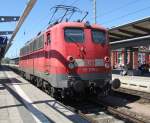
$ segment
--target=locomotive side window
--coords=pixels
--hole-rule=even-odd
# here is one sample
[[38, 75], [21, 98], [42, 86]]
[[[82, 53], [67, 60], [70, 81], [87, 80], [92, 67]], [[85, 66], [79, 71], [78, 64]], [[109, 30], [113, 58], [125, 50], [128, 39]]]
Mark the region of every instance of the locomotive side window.
[[50, 44], [51, 40], [50, 33], [48, 33], [47, 36], [47, 43]]
[[37, 40], [35, 39], [33, 43], [33, 51], [36, 51], [37, 49]]
[[24, 48], [24, 55], [26, 55], [26, 45]]
[[23, 55], [25, 55], [25, 46], [23, 49]]
[[23, 54], [23, 50], [22, 52], [23, 49], [21, 47], [20, 53], [21, 57]]
[[83, 29], [77, 28], [67, 28], [64, 30], [65, 36], [65, 40], [69, 42], [83, 42], [84, 40], [84, 33]]
[[26, 54], [28, 54], [28, 44], [26, 47]]
[[38, 39], [38, 49], [40, 49], [44, 47], [44, 35], [41, 35]]
[[22, 57], [24, 54], [24, 46], [22, 49]]
[[92, 38], [95, 43], [105, 43], [106, 41], [106, 33], [104, 31], [96, 30], [92, 30]]
[[26, 54], [30, 53], [29, 52], [29, 45], [27, 45], [26, 50]]
[[30, 52], [34, 51], [33, 50], [33, 42], [31, 42], [30, 45]]

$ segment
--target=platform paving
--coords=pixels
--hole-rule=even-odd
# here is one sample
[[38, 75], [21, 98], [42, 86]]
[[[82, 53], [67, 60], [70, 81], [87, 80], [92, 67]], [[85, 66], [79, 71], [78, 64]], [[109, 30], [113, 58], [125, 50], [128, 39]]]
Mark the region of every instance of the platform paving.
[[150, 76], [127, 76], [129, 75], [122, 76], [118, 74], [112, 74], [112, 78], [115, 79], [116, 78], [120, 79], [121, 83], [121, 87], [124, 88], [131, 89], [132, 90], [136, 90], [144, 92], [150, 93]]
[[83, 118], [66, 108], [60, 103], [56, 101], [56, 100], [40, 90], [21, 77], [10, 70], [4, 67], [0, 67], [0, 123], [89, 123], [87, 120]]

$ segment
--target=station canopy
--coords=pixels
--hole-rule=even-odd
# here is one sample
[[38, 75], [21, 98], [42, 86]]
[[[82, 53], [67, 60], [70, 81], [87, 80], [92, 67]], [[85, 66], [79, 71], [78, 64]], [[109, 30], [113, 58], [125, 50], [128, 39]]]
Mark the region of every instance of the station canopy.
[[129, 47], [146, 46], [150, 45], [150, 17], [149, 17], [139, 20], [123, 25], [122, 25], [115, 27], [109, 29], [109, 38], [110, 44], [112, 49], [115, 49]]
[[[0, 30], [0, 62], [1, 60], [4, 56], [6, 46], [8, 43], [8, 35], [14, 34], [13, 33], [13, 31], [4, 31]], [[0, 16], [0, 23], [13, 22], [17, 22], [18, 21], [20, 17], [18, 16]]]
[[[1, 61], [1, 60], [5, 55], [8, 50], [13, 43], [14, 40], [13, 40], [15, 37], [20, 28], [29, 14], [35, 4], [37, 0], [29, 0], [29, 1], [26, 6], [25, 10], [24, 10], [22, 15], [21, 17], [19, 16], [0, 16], [0, 23], [13, 22], [17, 22], [16, 29], [15, 27], [14, 31], [0, 31], [0, 63]], [[5, 35], [11, 35], [11, 36], [8, 40], [8, 36]]]

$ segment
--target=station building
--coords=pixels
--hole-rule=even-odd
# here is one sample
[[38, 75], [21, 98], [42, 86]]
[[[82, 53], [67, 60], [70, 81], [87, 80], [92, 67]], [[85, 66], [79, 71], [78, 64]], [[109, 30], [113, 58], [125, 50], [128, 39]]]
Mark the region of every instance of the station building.
[[118, 67], [123, 66], [127, 63], [129, 68], [136, 69], [142, 64], [150, 64], [150, 46], [139, 46], [141, 47], [129, 48], [122, 48], [114, 50], [112, 50], [111, 55], [111, 63], [113, 68], [120, 68]]
[[127, 66], [127, 68], [132, 69], [136, 69], [143, 64], [149, 64], [150, 66], [150, 17], [147, 17], [136, 21], [110, 28], [108, 31], [109, 31], [109, 40], [111, 47], [111, 63], [113, 68], [118, 68], [122, 66]]

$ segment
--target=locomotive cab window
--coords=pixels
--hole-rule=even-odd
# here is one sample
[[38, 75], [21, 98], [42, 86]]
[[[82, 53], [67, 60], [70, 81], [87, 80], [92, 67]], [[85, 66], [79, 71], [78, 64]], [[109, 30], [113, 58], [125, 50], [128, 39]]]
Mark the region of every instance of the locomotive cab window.
[[84, 40], [84, 33], [83, 29], [77, 28], [66, 28], [64, 31], [65, 36], [65, 40], [69, 42], [83, 42]]
[[106, 42], [106, 33], [104, 31], [98, 30], [92, 30], [92, 38], [95, 43], [100, 43], [101, 44]]

